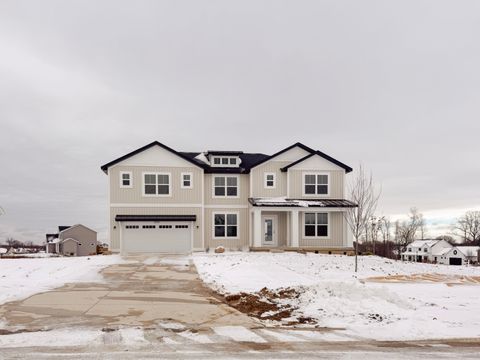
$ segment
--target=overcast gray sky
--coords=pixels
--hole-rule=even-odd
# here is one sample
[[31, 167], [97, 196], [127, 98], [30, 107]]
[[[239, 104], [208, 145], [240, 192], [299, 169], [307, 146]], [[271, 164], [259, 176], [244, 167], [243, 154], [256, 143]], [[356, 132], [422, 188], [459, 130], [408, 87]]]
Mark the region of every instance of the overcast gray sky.
[[271, 153], [298, 141], [327, 153], [355, 168], [362, 161], [383, 189], [379, 212], [393, 215], [406, 213], [412, 205], [425, 212], [437, 230], [466, 209], [480, 208], [479, 130], [480, 98], [480, 1], [318, 1], [40, 1], [0, 0], [0, 204], [7, 213], [0, 217], [0, 242], [9, 235], [22, 240], [42, 241], [45, 233], [65, 224], [83, 223], [98, 230], [104, 239], [107, 225], [107, 178], [99, 166], [154, 140], [183, 151], [226, 149]]

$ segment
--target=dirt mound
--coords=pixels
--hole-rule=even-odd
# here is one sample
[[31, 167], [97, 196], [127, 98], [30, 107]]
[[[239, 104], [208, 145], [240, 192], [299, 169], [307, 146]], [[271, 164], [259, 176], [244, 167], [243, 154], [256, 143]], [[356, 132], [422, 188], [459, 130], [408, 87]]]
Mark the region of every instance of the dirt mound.
[[257, 318], [261, 320], [282, 321], [288, 319], [286, 325], [305, 324], [315, 323], [313, 319], [301, 316], [296, 317], [292, 314], [297, 308], [289, 304], [282, 303], [282, 300], [298, 298], [301, 295], [293, 288], [280, 289], [276, 291], [264, 288], [258, 292], [254, 293], [247, 293], [243, 292], [236, 294], [225, 296], [225, 300], [228, 305], [233, 307], [241, 312]]

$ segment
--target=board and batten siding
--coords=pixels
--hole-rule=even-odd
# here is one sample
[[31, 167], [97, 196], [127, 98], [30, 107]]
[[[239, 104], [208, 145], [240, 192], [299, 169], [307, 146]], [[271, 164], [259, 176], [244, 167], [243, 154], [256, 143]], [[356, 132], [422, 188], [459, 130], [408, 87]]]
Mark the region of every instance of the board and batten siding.
[[120, 235], [121, 223], [115, 221], [115, 216], [118, 215], [196, 215], [196, 220], [193, 224], [193, 246], [194, 250], [203, 249], [202, 238], [202, 231], [204, 230], [202, 227], [202, 211], [201, 207], [112, 207], [110, 210], [110, 232], [111, 250], [120, 250]]
[[[302, 198], [319, 198], [344, 199], [344, 182], [345, 172], [342, 170], [332, 170], [328, 171], [318, 170], [295, 170], [289, 169], [289, 197], [301, 199]], [[314, 172], [329, 174], [329, 195], [303, 195], [303, 174], [306, 173], [316, 173]]]
[[[342, 248], [346, 242], [344, 242], [344, 238], [345, 234], [344, 230], [344, 226], [346, 226], [345, 220], [343, 212], [329, 212], [329, 219], [330, 220], [329, 227], [329, 238], [306, 238], [304, 235], [304, 216], [305, 212], [299, 212], [299, 247], [314, 247], [337, 248]], [[322, 212], [320, 211], [311, 211], [314, 212]]]
[[[243, 205], [247, 206], [249, 204], [248, 200], [249, 194], [249, 175], [245, 174], [205, 174], [205, 194], [204, 192], [205, 200], [205, 205], [222, 205], [220, 206], [229, 205]], [[215, 176], [233, 176], [238, 178], [238, 197], [213, 197], [213, 180]]]
[[[291, 164], [287, 161], [275, 161], [271, 160], [252, 169], [250, 174], [252, 187], [252, 197], [282, 197], [287, 196], [287, 173], [280, 170], [281, 168]], [[265, 188], [265, 173], [275, 173], [275, 188]]]
[[[246, 208], [217, 208], [205, 208], [205, 248], [215, 249], [218, 246], [222, 246], [227, 249], [233, 249], [238, 250], [249, 246], [249, 210]], [[237, 213], [238, 215], [237, 219], [238, 223], [237, 233], [238, 237], [233, 239], [229, 238], [214, 239], [214, 227], [213, 223], [214, 219], [213, 214], [218, 212], [219, 213]]]
[[[196, 167], [164, 167], [142, 166], [115, 166], [109, 169], [110, 193], [110, 203], [119, 203], [124, 204], [137, 203], [156, 204], [154, 203], [197, 204], [202, 204], [202, 182], [203, 170]], [[171, 196], [143, 196], [143, 188], [144, 184], [143, 173], [148, 172], [170, 173], [170, 183]], [[131, 172], [133, 180], [131, 188], [124, 188], [120, 187], [120, 172]], [[193, 177], [193, 188], [181, 188], [181, 173], [191, 173]]]

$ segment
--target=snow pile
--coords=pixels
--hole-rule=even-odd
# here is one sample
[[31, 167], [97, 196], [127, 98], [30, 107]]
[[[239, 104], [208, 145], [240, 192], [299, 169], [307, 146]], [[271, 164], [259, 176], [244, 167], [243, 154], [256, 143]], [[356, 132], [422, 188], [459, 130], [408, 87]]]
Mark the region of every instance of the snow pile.
[[319, 326], [346, 328], [345, 333], [363, 338], [391, 340], [466, 337], [480, 337], [480, 287], [476, 285], [462, 285], [450, 286], [444, 282], [388, 282], [380, 283], [365, 281], [365, 278], [430, 273], [460, 276], [480, 276], [480, 267], [464, 267], [415, 263], [405, 263], [371, 256], [359, 258], [359, 271], [356, 275], [353, 271], [354, 258], [349, 256], [287, 253], [230, 253], [221, 255], [207, 254], [195, 254], [193, 259], [203, 281], [222, 294], [255, 293], [265, 287], [272, 290], [283, 288], [294, 288], [299, 296], [281, 300], [297, 309], [292, 313], [292, 318], [303, 316], [315, 319]]
[[122, 262], [121, 256], [115, 255], [105, 256], [99, 255], [98, 256], [82, 257], [35, 258], [7, 259], [0, 259], [0, 304], [11, 301], [23, 299], [37, 293], [46, 291], [62, 286], [67, 283], [76, 282], [94, 282], [103, 281], [99, 271], [105, 267], [114, 264]]

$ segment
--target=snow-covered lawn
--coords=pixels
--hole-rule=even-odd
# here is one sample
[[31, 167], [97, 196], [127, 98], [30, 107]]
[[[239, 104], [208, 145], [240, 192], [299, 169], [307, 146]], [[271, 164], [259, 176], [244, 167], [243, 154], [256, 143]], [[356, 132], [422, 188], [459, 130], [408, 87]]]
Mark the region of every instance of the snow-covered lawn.
[[22, 258], [16, 259], [0, 259], [0, 304], [11, 301], [22, 299], [37, 293], [59, 287], [67, 283], [76, 282], [94, 282], [103, 280], [99, 271], [107, 266], [123, 261], [119, 255], [113, 255], [107, 256], [97, 255], [99, 256], [79, 257]]
[[[194, 262], [203, 281], [218, 292], [225, 294], [233, 294], [241, 292], [256, 292], [265, 287], [273, 290], [281, 288], [294, 287], [301, 296], [297, 298], [282, 300], [298, 308], [294, 315], [314, 318], [320, 326], [345, 328], [345, 333], [363, 338], [388, 340], [475, 337], [480, 337], [480, 285], [472, 283], [461, 285], [451, 285], [451, 278], [466, 276], [480, 276], [480, 267], [464, 267], [400, 262], [376, 257], [359, 257], [359, 271], [356, 275], [353, 271], [354, 258], [348, 256], [288, 253], [226, 253], [224, 254], [197, 254], [193, 256]], [[446, 282], [388, 282], [384, 283], [365, 281], [365, 279], [372, 277], [411, 274], [446, 274], [450, 280]]]

